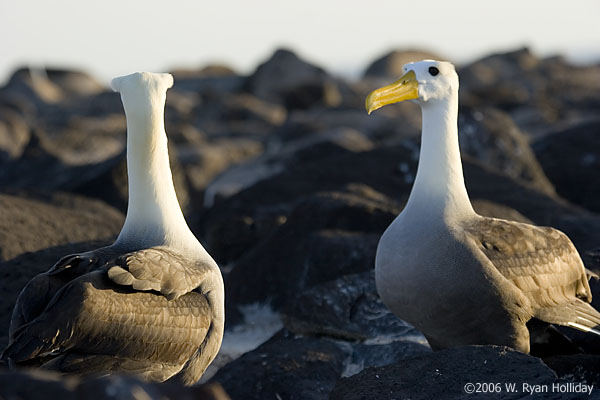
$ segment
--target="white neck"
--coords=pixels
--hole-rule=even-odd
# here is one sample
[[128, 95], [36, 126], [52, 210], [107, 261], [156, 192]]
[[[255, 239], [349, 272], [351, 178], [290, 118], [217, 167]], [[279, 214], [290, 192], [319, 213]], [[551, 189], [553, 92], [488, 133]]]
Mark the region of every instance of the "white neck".
[[432, 100], [422, 103], [422, 131], [420, 157], [416, 178], [405, 210], [408, 214], [414, 211], [421, 215], [429, 215], [435, 218], [458, 218], [474, 214], [465, 186], [459, 147], [457, 122], [458, 112], [458, 94], [454, 93], [451, 97], [440, 100]]
[[164, 127], [164, 119], [165, 93], [149, 93], [153, 98], [145, 100], [149, 106], [147, 110], [142, 111], [138, 109], [128, 112], [127, 107], [128, 101], [137, 99], [126, 99], [127, 95], [140, 96], [135, 92], [130, 94], [121, 92], [127, 119], [127, 160], [129, 199], [126, 220], [119, 236], [115, 244], [152, 246], [167, 245], [183, 251], [204, 252], [203, 248], [189, 229], [179, 205], [174, 187], [170, 168], [166, 133]]

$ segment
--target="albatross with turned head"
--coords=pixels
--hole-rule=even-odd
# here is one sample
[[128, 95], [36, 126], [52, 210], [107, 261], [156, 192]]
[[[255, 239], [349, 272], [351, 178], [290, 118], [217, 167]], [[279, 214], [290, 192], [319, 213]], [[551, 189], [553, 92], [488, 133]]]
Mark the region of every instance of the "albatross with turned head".
[[167, 89], [173, 85], [172, 75], [143, 72], [117, 78], [112, 81], [113, 90], [120, 92], [127, 119], [127, 154], [129, 201], [125, 223], [115, 243], [110, 246], [79, 254], [65, 256], [48, 271], [33, 278], [23, 289], [14, 308], [9, 335], [9, 344], [1, 356], [13, 365], [34, 365], [67, 373], [92, 374], [130, 373], [155, 381], [164, 381], [174, 376], [185, 384], [190, 385], [198, 381], [219, 350], [224, 328], [224, 290], [222, 276], [218, 266], [188, 228], [177, 199], [171, 175], [164, 122], [164, 111]]
[[600, 314], [589, 304], [592, 296], [588, 282], [590, 272], [586, 270], [576, 249], [568, 237], [557, 229], [480, 216], [473, 209], [465, 187], [459, 148], [457, 123], [459, 79], [454, 66], [447, 62], [425, 60], [404, 65], [404, 74], [398, 81], [374, 91], [367, 97], [366, 108], [369, 113], [385, 105], [407, 100], [416, 101], [422, 108], [422, 136], [419, 163], [415, 181], [406, 206], [381, 237], [376, 253], [375, 272], [377, 289], [382, 300], [391, 311], [423, 332], [433, 349], [464, 345], [483, 344], [506, 345], [525, 353], [530, 351], [530, 335], [526, 323], [533, 318], [549, 323], [567, 326], [600, 335]]

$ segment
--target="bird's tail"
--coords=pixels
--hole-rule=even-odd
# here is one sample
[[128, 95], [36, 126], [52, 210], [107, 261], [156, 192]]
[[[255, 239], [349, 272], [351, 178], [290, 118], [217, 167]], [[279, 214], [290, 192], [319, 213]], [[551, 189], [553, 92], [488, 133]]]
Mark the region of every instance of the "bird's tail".
[[14, 332], [14, 337], [9, 343], [0, 356], [0, 359], [10, 364], [26, 362], [38, 357], [45, 357], [52, 354], [60, 348], [59, 344], [63, 332], [57, 331], [55, 335], [47, 336], [51, 339], [44, 339], [45, 335], [37, 335], [38, 329], [37, 322], [34, 321], [21, 327]]
[[535, 317], [543, 321], [551, 323], [571, 327], [586, 332], [592, 333], [600, 336], [600, 313], [589, 304], [581, 300], [577, 299], [576, 301], [566, 304], [545, 308], [537, 311]]
[[11, 342], [5, 349], [0, 356], [0, 359], [9, 363], [18, 363], [23, 362], [35, 357], [42, 352], [46, 345], [43, 341], [35, 337], [29, 336], [25, 338], [19, 338]]

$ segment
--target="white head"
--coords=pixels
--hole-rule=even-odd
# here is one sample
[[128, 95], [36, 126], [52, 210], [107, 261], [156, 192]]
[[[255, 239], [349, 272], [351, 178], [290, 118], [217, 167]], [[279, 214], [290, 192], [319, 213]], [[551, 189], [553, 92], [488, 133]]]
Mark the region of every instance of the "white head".
[[111, 86], [115, 92], [120, 92], [125, 111], [129, 118], [143, 118], [157, 109], [162, 112], [166, 98], [166, 91], [173, 86], [173, 78], [171, 74], [162, 73], [139, 72], [128, 75], [114, 78], [111, 82]]
[[424, 60], [419, 62], [409, 63], [403, 66], [404, 74], [400, 79], [389, 85], [376, 90], [370, 93], [366, 100], [366, 108], [369, 113], [386, 105], [407, 100], [414, 100], [423, 105], [429, 102], [434, 102], [438, 100], [444, 100], [457, 95], [459, 85], [458, 76], [453, 65], [448, 62], [429, 60]]

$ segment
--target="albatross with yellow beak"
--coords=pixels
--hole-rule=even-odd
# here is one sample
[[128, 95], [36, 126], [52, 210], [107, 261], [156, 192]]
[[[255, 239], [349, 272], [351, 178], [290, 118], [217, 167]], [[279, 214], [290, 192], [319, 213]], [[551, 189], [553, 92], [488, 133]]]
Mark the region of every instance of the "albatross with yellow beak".
[[506, 345], [525, 353], [530, 351], [530, 336], [526, 323], [533, 318], [549, 323], [567, 326], [600, 335], [600, 314], [589, 303], [592, 297], [588, 281], [590, 272], [586, 270], [576, 249], [568, 237], [556, 229], [479, 216], [473, 209], [465, 187], [459, 149], [457, 121], [459, 80], [453, 65], [447, 62], [426, 60], [404, 65], [404, 75], [395, 83], [372, 92], [365, 101], [368, 113], [388, 104], [409, 100], [415, 100], [422, 108], [422, 141], [417, 175], [406, 206], [381, 237], [376, 254], [375, 270], [377, 289], [384, 303], [399, 317], [422, 331], [433, 349], [476, 344]]

